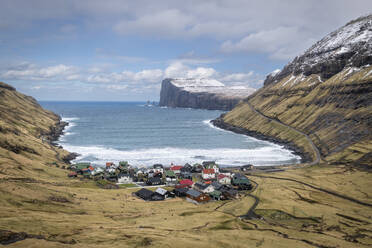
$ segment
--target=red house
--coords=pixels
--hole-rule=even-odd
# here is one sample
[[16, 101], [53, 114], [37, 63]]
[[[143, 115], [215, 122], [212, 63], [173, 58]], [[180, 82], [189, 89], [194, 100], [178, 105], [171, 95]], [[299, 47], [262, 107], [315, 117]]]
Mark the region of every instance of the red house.
[[216, 175], [215, 174], [215, 170], [213, 169], [204, 169], [202, 172], [202, 177], [204, 180], [215, 179]]
[[183, 166], [175, 165], [173, 166], [171, 166], [170, 170], [174, 171], [175, 174], [179, 174], [181, 169], [182, 167], [183, 169]]
[[194, 184], [192, 180], [188, 179], [185, 179], [180, 181], [180, 185], [188, 185], [186, 186], [190, 187]]

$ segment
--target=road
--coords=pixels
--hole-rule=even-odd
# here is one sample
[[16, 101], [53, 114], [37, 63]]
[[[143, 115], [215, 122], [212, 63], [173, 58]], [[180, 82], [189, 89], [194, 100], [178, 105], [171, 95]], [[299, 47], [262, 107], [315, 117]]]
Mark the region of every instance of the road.
[[296, 132], [305, 137], [310, 144], [315, 154], [315, 159], [308, 165], [314, 165], [319, 163], [321, 158], [321, 156], [319, 150], [315, 145], [311, 139], [308, 135], [290, 126], [283, 123], [279, 120], [271, 118], [265, 115], [259, 111], [254, 108], [251, 104], [249, 101], [246, 102], [253, 112], [254, 112], [266, 119], [273, 122], [290, 129]]

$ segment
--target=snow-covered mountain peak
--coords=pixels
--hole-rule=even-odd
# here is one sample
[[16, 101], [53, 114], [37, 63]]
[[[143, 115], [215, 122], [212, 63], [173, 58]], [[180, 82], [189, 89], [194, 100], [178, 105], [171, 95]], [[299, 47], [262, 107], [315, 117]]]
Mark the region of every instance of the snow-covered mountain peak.
[[264, 84], [266, 85], [278, 82], [287, 76], [292, 74], [296, 76], [302, 74], [306, 77], [312, 74], [318, 74], [321, 78], [321, 80], [329, 78], [348, 67], [361, 67], [372, 63], [372, 15], [368, 15], [359, 18], [348, 23], [344, 26], [329, 34], [312, 46], [301, 55], [296, 57], [293, 61], [283, 68], [283, 70], [276, 74], [271, 73], [267, 77]]

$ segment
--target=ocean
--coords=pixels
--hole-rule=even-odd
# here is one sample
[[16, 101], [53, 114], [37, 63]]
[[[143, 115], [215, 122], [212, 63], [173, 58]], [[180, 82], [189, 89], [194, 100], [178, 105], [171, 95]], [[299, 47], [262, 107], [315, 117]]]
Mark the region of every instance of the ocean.
[[207, 110], [178, 108], [169, 108], [154, 106], [148, 106], [142, 102], [40, 102], [43, 107], [60, 115], [64, 121], [69, 123], [65, 130], [65, 134], [57, 142], [70, 152], [81, 154], [74, 162], [89, 162], [97, 166], [102, 166], [108, 161], [116, 163], [123, 160], [135, 166], [151, 166], [157, 162], [163, 165], [193, 163], [212, 160], [223, 166], [237, 166], [246, 164], [263, 165], [274, 165], [298, 163], [301, 158], [279, 145], [223, 130], [213, 126], [209, 121], [216, 118], [223, 112]]

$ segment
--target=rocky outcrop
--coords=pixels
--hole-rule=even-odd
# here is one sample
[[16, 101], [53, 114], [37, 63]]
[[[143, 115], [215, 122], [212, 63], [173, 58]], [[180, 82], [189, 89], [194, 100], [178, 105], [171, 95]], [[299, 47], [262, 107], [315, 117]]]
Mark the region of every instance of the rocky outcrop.
[[227, 87], [221, 83], [215, 80], [205, 79], [168, 79], [163, 79], [162, 83], [160, 97], [160, 106], [174, 107], [195, 108], [214, 110], [231, 110], [238, 102], [247, 97], [254, 92], [254, 89], [245, 87]]

